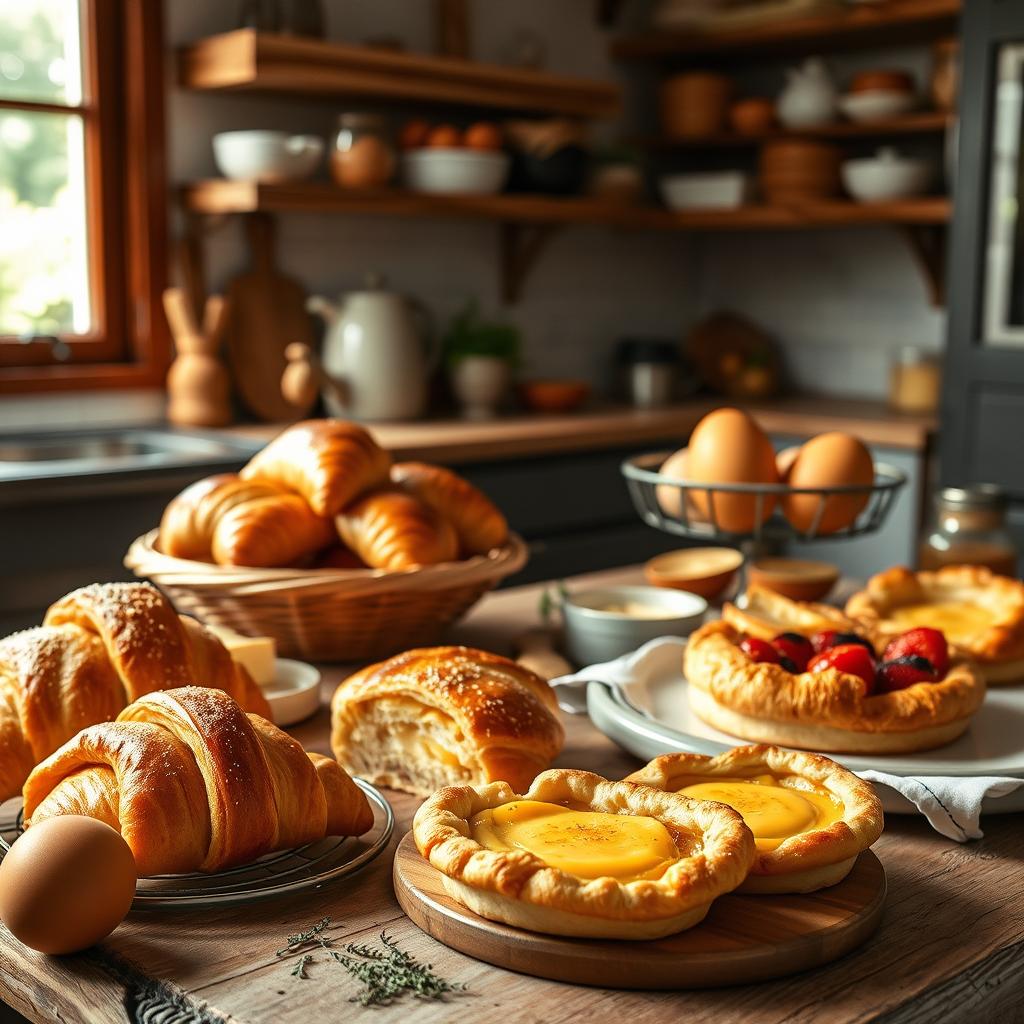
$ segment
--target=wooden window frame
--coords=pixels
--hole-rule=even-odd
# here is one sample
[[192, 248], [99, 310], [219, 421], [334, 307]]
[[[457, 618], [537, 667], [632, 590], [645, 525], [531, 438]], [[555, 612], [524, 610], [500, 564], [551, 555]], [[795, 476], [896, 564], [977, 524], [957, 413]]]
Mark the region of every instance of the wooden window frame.
[[[47, 342], [21, 343], [11, 338], [0, 338], [0, 394], [119, 387], [153, 387], [162, 383], [170, 357], [170, 340], [160, 304], [167, 273], [167, 192], [165, 160], [163, 18], [161, 0], [83, 0], [83, 64], [85, 71], [84, 101], [78, 109], [84, 121], [89, 235], [88, 254], [96, 334], [67, 338], [73, 354], [67, 362], [58, 361]], [[8, 101], [0, 106], [50, 112], [76, 108], [70, 105]]]

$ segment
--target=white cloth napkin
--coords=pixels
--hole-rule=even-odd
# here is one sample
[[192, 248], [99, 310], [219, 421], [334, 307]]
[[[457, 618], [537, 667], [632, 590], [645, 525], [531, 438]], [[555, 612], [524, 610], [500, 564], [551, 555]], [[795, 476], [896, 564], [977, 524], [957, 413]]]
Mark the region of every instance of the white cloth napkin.
[[[993, 776], [956, 777], [944, 776], [899, 776], [871, 770], [856, 773], [868, 781], [888, 786], [917, 807], [936, 831], [948, 838], [961, 842], [983, 837], [979, 822], [984, 799], [1004, 796], [1024, 786], [1024, 779]], [[573, 714], [586, 712], [586, 685], [590, 682], [601, 682], [613, 688], [642, 683], [649, 677], [655, 664], [663, 663], [666, 647], [676, 647], [681, 662], [685, 639], [677, 637], [663, 637], [648, 642], [637, 650], [612, 661], [587, 667], [578, 672], [551, 680], [551, 685], [557, 688], [560, 706]]]

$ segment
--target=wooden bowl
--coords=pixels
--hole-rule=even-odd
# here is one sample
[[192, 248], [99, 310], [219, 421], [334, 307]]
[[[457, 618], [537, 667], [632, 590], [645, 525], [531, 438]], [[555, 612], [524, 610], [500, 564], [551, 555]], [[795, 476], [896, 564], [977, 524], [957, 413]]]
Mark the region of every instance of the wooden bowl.
[[746, 136], [758, 136], [766, 134], [776, 127], [777, 123], [775, 105], [771, 98], [755, 97], [737, 101], [730, 106], [729, 115], [730, 126], [736, 134]]
[[519, 395], [524, 405], [532, 411], [548, 413], [560, 413], [572, 411], [582, 405], [590, 395], [591, 386], [587, 381], [577, 380], [538, 379], [521, 383], [519, 387]]
[[849, 88], [849, 93], [857, 93], [875, 91], [906, 93], [916, 93], [916, 87], [914, 77], [906, 71], [893, 69], [876, 69], [858, 73], [852, 79]]
[[733, 85], [732, 79], [720, 74], [699, 71], [674, 75], [663, 82], [660, 89], [660, 115], [662, 132], [666, 138], [701, 138], [717, 135], [725, 129]]
[[817, 601], [822, 599], [832, 590], [840, 575], [839, 568], [833, 564], [821, 561], [784, 558], [763, 558], [752, 562], [748, 568], [748, 583], [759, 585], [795, 601]]
[[736, 549], [724, 547], [695, 547], [670, 551], [649, 560], [645, 566], [645, 576], [648, 582], [656, 586], [687, 591], [698, 595], [710, 601], [720, 596], [732, 582], [743, 561], [743, 554]]
[[768, 201], [783, 202], [832, 198], [840, 193], [841, 187], [841, 172], [842, 152], [837, 146], [806, 140], [781, 140], [767, 143], [762, 147], [759, 164], [759, 180], [763, 194]]

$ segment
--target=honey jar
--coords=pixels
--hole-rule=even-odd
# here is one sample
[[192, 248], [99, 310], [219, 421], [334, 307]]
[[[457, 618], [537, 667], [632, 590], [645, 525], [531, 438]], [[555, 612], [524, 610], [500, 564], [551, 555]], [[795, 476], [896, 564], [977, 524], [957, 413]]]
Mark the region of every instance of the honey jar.
[[919, 548], [920, 569], [934, 570], [946, 565], [966, 564], [983, 566], [998, 574], [1017, 577], [1018, 552], [1006, 524], [1006, 501], [1003, 492], [995, 485], [976, 485], [964, 488], [944, 488], [936, 495], [932, 519]]

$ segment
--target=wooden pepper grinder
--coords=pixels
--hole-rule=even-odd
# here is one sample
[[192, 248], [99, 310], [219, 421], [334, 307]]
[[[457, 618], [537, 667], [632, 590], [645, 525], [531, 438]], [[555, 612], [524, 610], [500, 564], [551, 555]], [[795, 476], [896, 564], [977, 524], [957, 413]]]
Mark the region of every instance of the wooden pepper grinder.
[[287, 401], [298, 408], [307, 410], [312, 407], [321, 393], [332, 395], [340, 406], [345, 406], [345, 390], [341, 383], [330, 378], [326, 373], [316, 354], [308, 344], [293, 342], [284, 350], [288, 363], [281, 377], [281, 393]]
[[169, 370], [166, 384], [169, 396], [168, 419], [173, 425], [191, 427], [216, 427], [228, 425], [232, 421], [231, 388], [229, 376], [219, 357], [223, 332], [226, 320], [226, 302], [222, 296], [212, 296], [206, 301], [202, 329], [196, 324], [185, 292], [179, 288], [167, 288], [163, 296], [165, 312], [174, 337], [177, 354]]

